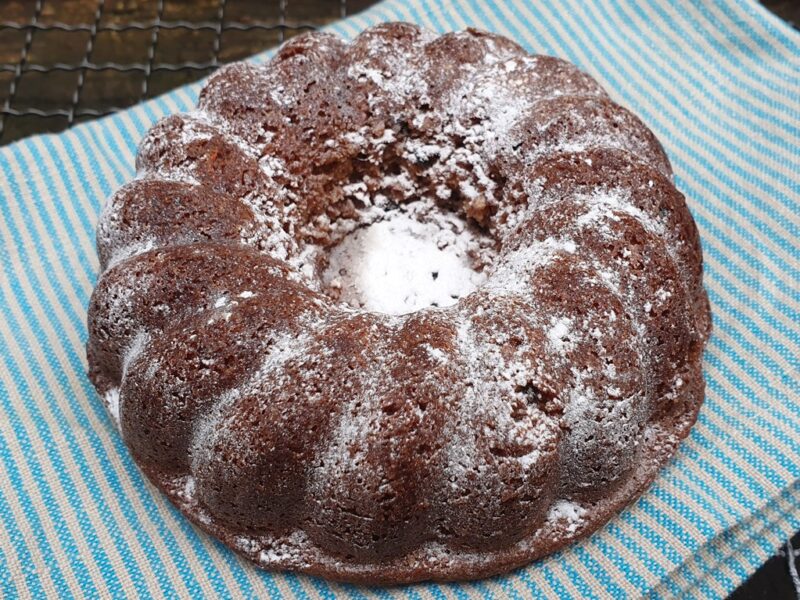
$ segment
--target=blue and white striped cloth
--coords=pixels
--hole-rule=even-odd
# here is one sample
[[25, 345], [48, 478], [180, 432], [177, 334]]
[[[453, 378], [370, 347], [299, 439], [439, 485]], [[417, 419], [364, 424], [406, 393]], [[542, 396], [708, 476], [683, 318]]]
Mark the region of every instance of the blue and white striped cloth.
[[211, 597], [393, 597], [422, 598], [534, 596], [591, 597], [654, 595], [723, 596], [750, 574], [800, 523], [800, 36], [749, 0], [598, 0], [593, 2], [390, 0], [331, 28], [347, 38], [382, 20], [409, 20], [442, 32], [475, 26], [508, 35], [532, 51], [564, 57], [593, 74], [617, 100], [643, 118], [664, 143], [701, 232], [715, 329], [706, 356], [707, 399], [690, 438], [643, 498], [586, 541], [512, 574], [472, 583], [380, 589], [341, 585], [307, 577], [260, 572], [191, 526], [141, 477], [85, 375], [86, 306], [97, 275], [93, 230], [103, 199], [133, 175], [135, 147], [145, 130], [161, 116], [190, 108], [200, 87], [194, 84], [111, 117], [76, 127], [64, 134], [33, 137], [0, 150], [0, 595], [6, 597], [80, 596]]

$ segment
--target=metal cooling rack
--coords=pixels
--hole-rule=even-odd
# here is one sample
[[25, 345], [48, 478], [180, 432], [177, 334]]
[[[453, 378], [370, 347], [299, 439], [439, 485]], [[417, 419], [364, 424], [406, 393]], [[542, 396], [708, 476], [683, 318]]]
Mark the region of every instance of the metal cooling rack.
[[[6, 73], [12, 74], [5, 97], [0, 94], [0, 145], [37, 131], [56, 131], [70, 126], [77, 120], [108, 115], [149, 97], [153, 74], [161, 71], [184, 76], [176, 78], [173, 87], [204, 76], [225, 62], [219, 59], [225, 32], [270, 32], [262, 46], [250, 45], [242, 57], [282, 42], [292, 35], [315, 28], [335, 18], [342, 18], [375, 2], [367, 0], [277, 0], [273, 3], [276, 14], [274, 20], [228, 20], [225, 13], [235, 0], [217, 0], [214, 20], [165, 19], [166, 0], [136, 3], [138, 8], [149, 4], [155, 13], [155, 19], [143, 21], [122, 21], [115, 14], [115, 21], [108, 22], [107, 16], [116, 9], [107, 7], [105, 0], [92, 0], [67, 3], [50, 0], [48, 6], [54, 14], [52, 19], [42, 19], [46, 0], [34, 0], [31, 19], [16, 21], [0, 20], [0, 35], [5, 31], [25, 33], [17, 62], [0, 62], [0, 77]], [[142, 77], [139, 92], [128, 97], [124, 105], [97, 106], [85, 101], [84, 94], [88, 73], [110, 71]], [[19, 102], [20, 84], [33, 73], [47, 75], [58, 73], [77, 73], [69, 101], [60, 106], [44, 108], [36, 102]], [[189, 32], [211, 32], [213, 36], [207, 59], [203, 61], [156, 61], [156, 54], [163, 31]], [[42, 64], [31, 60], [32, 48], [43, 32], [59, 32], [64, 35], [88, 33], [82, 59], [77, 61]], [[132, 31], [151, 32], [145, 56], [139, 61], [94, 61], [98, 34], [109, 32], [121, 34]], [[69, 11], [75, 5], [94, 5], [94, 16], [89, 22], [68, 23]], [[302, 4], [304, 11], [314, 11], [316, 7], [324, 10], [326, 17], [317, 18], [311, 14], [306, 21], [290, 21], [290, 3]], [[9, 124], [12, 120], [29, 117], [51, 122], [34, 123], [9, 134]], [[256, 5], [245, 1], [241, 5]], [[61, 9], [68, 14], [59, 15]]]

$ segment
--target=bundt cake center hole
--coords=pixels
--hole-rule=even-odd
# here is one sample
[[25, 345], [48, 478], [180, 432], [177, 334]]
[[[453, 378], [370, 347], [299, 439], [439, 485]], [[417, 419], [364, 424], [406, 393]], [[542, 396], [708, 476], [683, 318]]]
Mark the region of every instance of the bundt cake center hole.
[[354, 307], [372, 312], [397, 315], [407, 314], [429, 307], [448, 307], [476, 289], [486, 278], [478, 258], [484, 235], [454, 213], [436, 210], [421, 215], [416, 211], [398, 207], [388, 211], [377, 221], [360, 226], [342, 239], [330, 252], [323, 278], [324, 287], [329, 295]]

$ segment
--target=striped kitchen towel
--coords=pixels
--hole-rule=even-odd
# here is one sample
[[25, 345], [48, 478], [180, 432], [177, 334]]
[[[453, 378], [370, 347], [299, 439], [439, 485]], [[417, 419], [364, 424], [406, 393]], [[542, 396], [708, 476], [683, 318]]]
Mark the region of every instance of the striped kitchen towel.
[[706, 354], [707, 399], [693, 433], [648, 492], [594, 536], [542, 561], [504, 576], [468, 583], [379, 589], [337, 584], [308, 577], [260, 572], [190, 525], [142, 478], [85, 375], [85, 312], [98, 269], [92, 232], [105, 197], [133, 175], [135, 146], [148, 127], [163, 115], [189, 109], [196, 102], [197, 84], [58, 135], [37, 136], [0, 149], [0, 595], [6, 597], [275, 597], [416, 598], [523, 597], [724, 596], [754, 570], [800, 523], [800, 36], [749, 0], [603, 0], [589, 1], [390, 0], [331, 27], [348, 38], [367, 26], [386, 20], [409, 20], [440, 32], [475, 26], [508, 35], [531, 51], [567, 58], [595, 76], [618, 101], [642, 117], [664, 143], [700, 230], [706, 261], [706, 279], [714, 314], [714, 333]]

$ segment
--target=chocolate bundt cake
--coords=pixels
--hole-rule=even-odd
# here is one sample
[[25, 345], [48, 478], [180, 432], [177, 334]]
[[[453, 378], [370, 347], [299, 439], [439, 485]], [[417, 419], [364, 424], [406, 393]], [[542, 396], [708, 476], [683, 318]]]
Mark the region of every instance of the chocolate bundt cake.
[[351, 42], [318, 32], [291, 39], [266, 65], [232, 64], [215, 73], [202, 90], [197, 111], [165, 118], [151, 129], [139, 147], [136, 178], [111, 196], [99, 221], [97, 241], [102, 272], [88, 309], [90, 376], [118, 423], [124, 440], [146, 477], [201, 528], [262, 566], [372, 583], [473, 578], [510, 570], [591, 533], [643, 492], [689, 431], [704, 397], [701, 357], [711, 327], [697, 230], [660, 143], [637, 117], [611, 100], [596, 81], [562, 59], [528, 54], [508, 38], [473, 30], [436, 36], [411, 24], [393, 23], [367, 29]]

